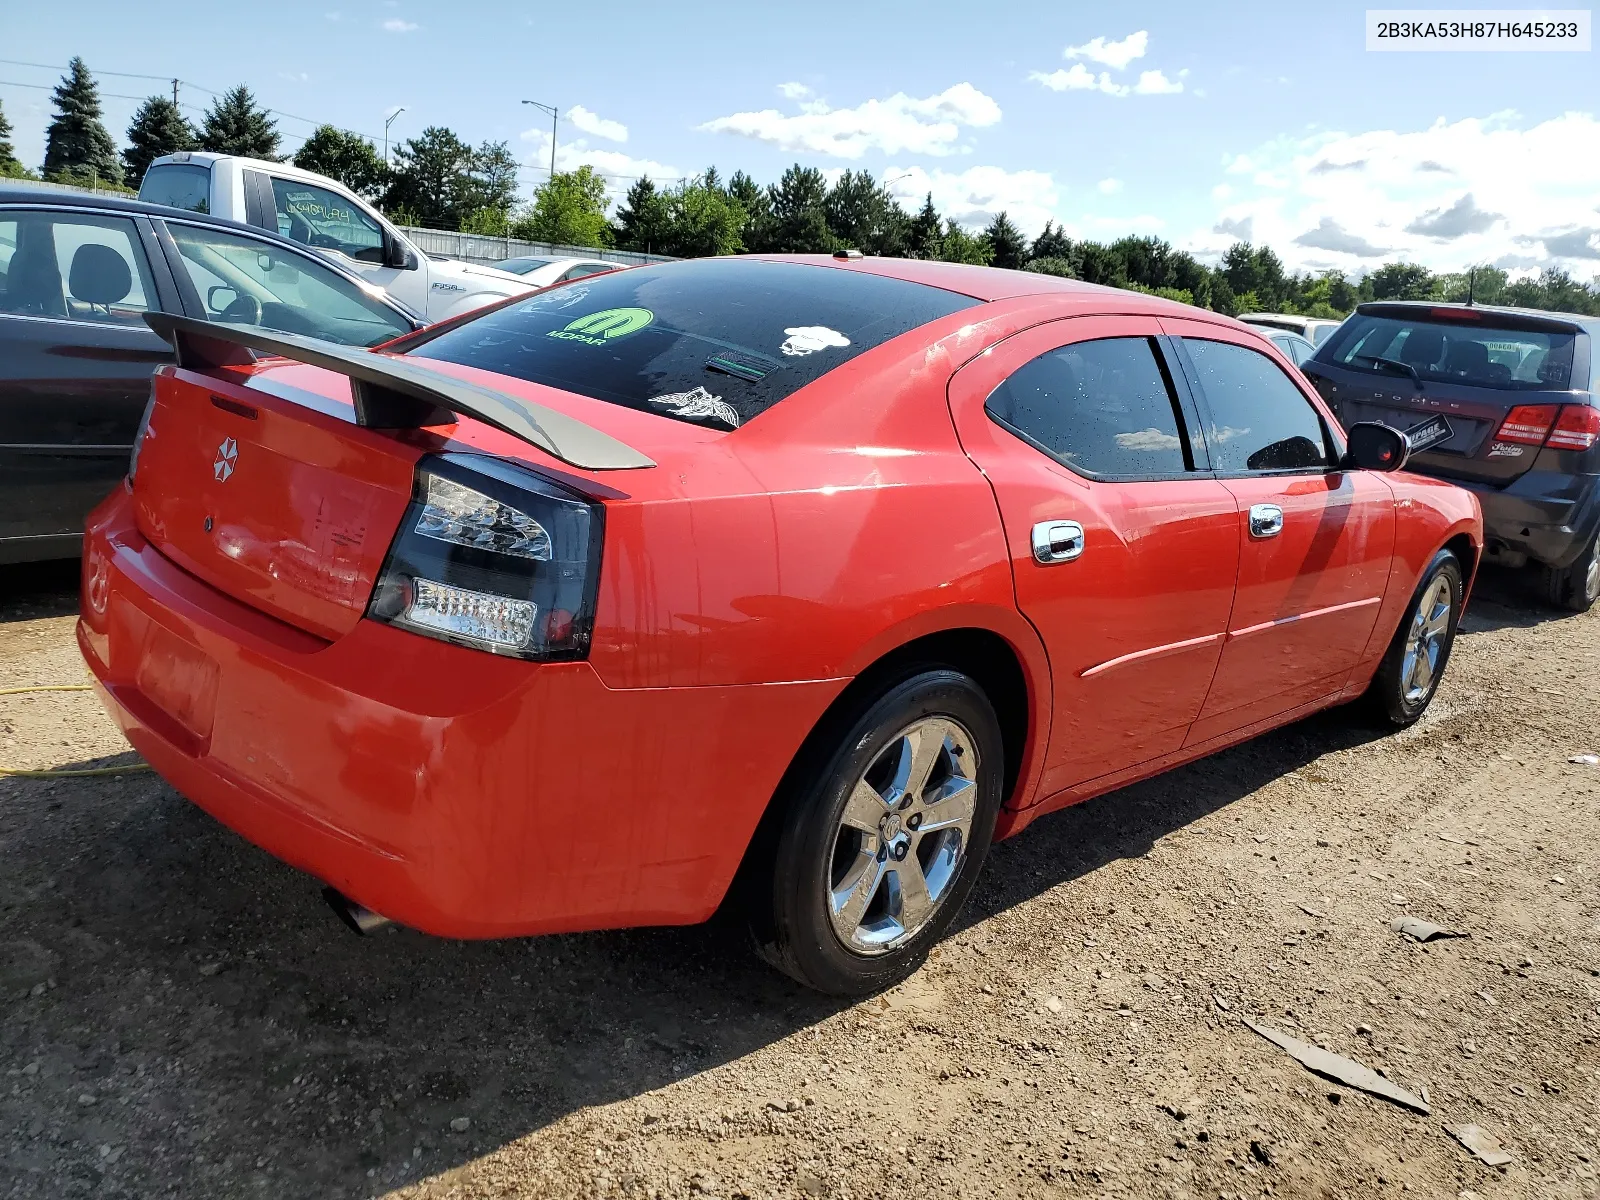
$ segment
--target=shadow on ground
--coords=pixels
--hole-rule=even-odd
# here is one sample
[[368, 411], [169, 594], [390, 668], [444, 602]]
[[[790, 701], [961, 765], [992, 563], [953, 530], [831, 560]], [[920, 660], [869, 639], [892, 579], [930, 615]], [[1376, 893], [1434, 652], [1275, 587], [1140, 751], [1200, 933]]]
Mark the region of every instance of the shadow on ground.
[[[0, 1096], [0, 1130], [17, 1130], [18, 1195], [217, 1193], [263, 1188], [276, 1195], [371, 1194], [460, 1164], [582, 1108], [647, 1092], [767, 1046], [836, 1012], [841, 1004], [803, 991], [752, 959], [727, 926], [585, 934], [485, 943], [448, 942], [397, 929], [358, 940], [322, 906], [315, 883], [237, 838], [150, 775], [52, 781], [0, 780], [0, 1062], [40, 1065], [18, 1093]], [[1344, 712], [1324, 715], [1190, 767], [1042, 819], [1022, 835], [998, 846], [961, 922], [964, 928], [1116, 859], [1144, 856], [1156, 839], [1319, 757], [1373, 736]]]
[[74, 559], [37, 563], [0, 565], [0, 623], [73, 614], [77, 611], [78, 599], [79, 560]]

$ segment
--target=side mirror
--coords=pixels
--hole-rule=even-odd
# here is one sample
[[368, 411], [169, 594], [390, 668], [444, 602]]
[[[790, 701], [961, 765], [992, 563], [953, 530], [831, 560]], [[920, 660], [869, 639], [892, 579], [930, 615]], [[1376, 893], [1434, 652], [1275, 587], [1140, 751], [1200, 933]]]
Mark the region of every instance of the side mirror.
[[1405, 435], [1392, 427], [1376, 422], [1362, 422], [1352, 425], [1348, 431], [1348, 447], [1343, 466], [1347, 469], [1393, 472], [1405, 468], [1410, 452], [1410, 444]]
[[383, 265], [392, 269], [407, 270], [416, 270], [419, 265], [416, 255], [394, 235], [385, 233]]
[[224, 285], [216, 285], [208, 288], [206, 299], [207, 308], [212, 312], [217, 313], [223, 312], [238, 299], [238, 293], [234, 288]]

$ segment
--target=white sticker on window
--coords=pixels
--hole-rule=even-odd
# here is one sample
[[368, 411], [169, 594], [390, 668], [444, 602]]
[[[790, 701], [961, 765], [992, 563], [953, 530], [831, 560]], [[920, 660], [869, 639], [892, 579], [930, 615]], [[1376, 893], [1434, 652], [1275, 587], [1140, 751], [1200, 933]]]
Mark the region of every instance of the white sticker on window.
[[698, 386], [691, 391], [667, 394], [650, 398], [649, 403], [668, 409], [675, 416], [688, 419], [712, 419], [719, 420], [736, 429], [740, 424], [740, 418], [736, 410], [719, 397], [711, 395], [703, 386]]
[[802, 356], [830, 348], [842, 348], [850, 345], [850, 339], [833, 329], [821, 326], [788, 327], [784, 331], [788, 336], [781, 346], [782, 354], [790, 356]]

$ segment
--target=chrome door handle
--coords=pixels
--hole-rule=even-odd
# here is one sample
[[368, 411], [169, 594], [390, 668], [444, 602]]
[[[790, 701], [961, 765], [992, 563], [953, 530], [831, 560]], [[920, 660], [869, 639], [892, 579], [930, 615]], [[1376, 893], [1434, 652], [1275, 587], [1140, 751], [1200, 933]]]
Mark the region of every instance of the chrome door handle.
[[1254, 504], [1249, 511], [1249, 524], [1251, 538], [1264, 539], [1274, 537], [1283, 532], [1284, 520], [1282, 509], [1274, 504]]
[[1085, 546], [1084, 530], [1079, 523], [1070, 521], [1048, 521], [1035, 524], [1032, 529], [1031, 540], [1033, 556], [1039, 564], [1048, 565], [1074, 560], [1083, 553]]

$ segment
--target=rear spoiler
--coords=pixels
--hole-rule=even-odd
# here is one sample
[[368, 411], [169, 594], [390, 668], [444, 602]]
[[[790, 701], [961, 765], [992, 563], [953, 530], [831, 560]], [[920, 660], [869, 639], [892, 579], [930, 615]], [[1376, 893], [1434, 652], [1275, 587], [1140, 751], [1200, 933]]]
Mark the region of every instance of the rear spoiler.
[[655, 461], [607, 434], [554, 409], [427, 368], [415, 360], [334, 344], [293, 334], [217, 323], [159, 312], [146, 312], [143, 317], [152, 330], [173, 346], [179, 367], [202, 371], [224, 366], [253, 365], [256, 351], [332, 371], [349, 378], [357, 425], [383, 429], [404, 429], [455, 423], [457, 414], [472, 417], [531, 444], [570, 465], [594, 471], [652, 467]]

